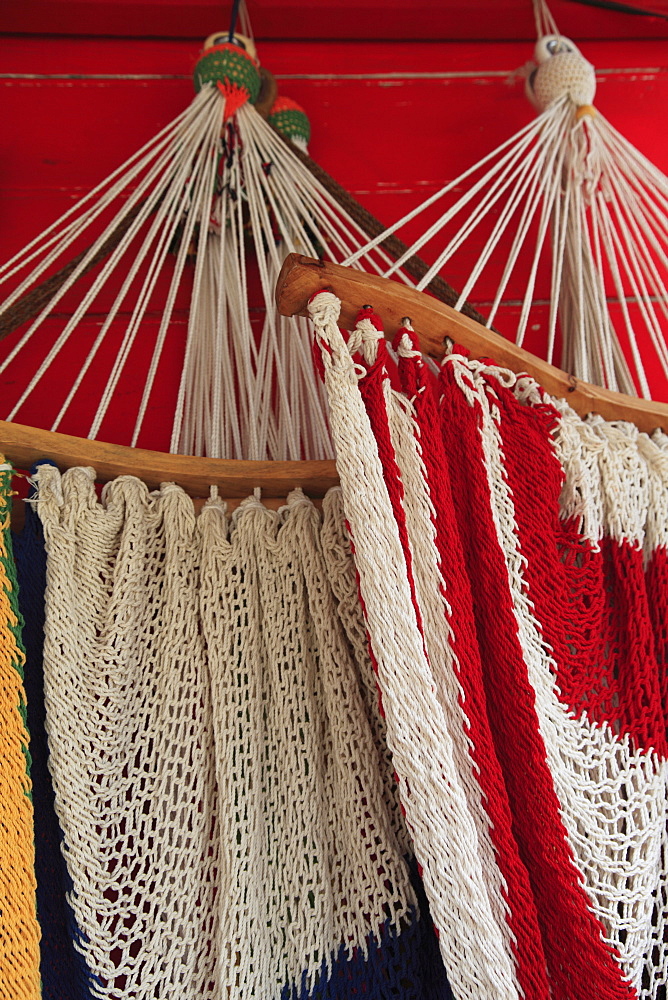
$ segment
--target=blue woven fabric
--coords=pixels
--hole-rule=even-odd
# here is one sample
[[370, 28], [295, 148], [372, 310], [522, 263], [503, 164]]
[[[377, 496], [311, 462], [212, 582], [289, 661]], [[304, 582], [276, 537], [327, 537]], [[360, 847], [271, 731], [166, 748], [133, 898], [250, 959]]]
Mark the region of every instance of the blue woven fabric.
[[19, 585], [19, 606], [25, 621], [23, 636], [26, 650], [25, 684], [32, 765], [31, 769], [35, 830], [35, 867], [37, 882], [37, 911], [42, 934], [40, 968], [44, 1000], [92, 1000], [88, 984], [91, 978], [82, 957], [73, 945], [79, 934], [66, 894], [71, 887], [60, 845], [62, 836], [55, 811], [54, 794], [47, 765], [48, 751], [46, 732], [42, 665], [46, 558], [41, 522], [31, 505], [26, 503], [26, 519], [24, 529], [12, 537]]
[[359, 950], [349, 959], [343, 945], [334, 961], [328, 977], [324, 968], [317, 982], [309, 987], [305, 975], [301, 983], [286, 985], [283, 990], [281, 1000], [382, 1000], [453, 1000], [442, 961], [422, 884], [416, 871], [412, 871], [412, 879], [418, 898], [420, 918], [413, 912], [410, 919], [399, 931], [388, 922], [382, 927], [379, 936], [370, 939], [366, 956]]

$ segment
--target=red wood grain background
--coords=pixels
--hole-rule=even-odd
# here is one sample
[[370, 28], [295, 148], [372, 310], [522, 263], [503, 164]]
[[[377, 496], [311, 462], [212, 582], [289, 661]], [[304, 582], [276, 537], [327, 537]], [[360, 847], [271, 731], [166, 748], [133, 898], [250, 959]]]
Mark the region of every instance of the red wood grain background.
[[[264, 0], [253, 11], [260, 58], [276, 75], [281, 91], [304, 105], [312, 121], [311, 155], [378, 217], [388, 224], [528, 121], [533, 113], [512, 73], [530, 58], [532, 26], [529, 2], [442, 4], [353, 2], [313, 5]], [[2, 124], [0, 138], [0, 260], [9, 256], [181, 111], [193, 94], [190, 75], [199, 47], [194, 38], [226, 25], [218, 4], [148, 3], [83, 1], [42, 4], [25, 2], [5, 12], [1, 50]], [[598, 70], [597, 105], [607, 118], [663, 170], [668, 169], [667, 105], [668, 97], [668, 46], [665, 20], [611, 14], [561, 0], [553, 9], [563, 29], [582, 38], [581, 49]], [[147, 447], [165, 447], [182, 347], [175, 340], [161, 369], [161, 396], [151, 412], [150, 425], [140, 443]], [[50, 391], [39, 395], [16, 419], [46, 427], [56, 405]], [[85, 434], [96, 390], [91, 382], [62, 431]], [[103, 438], [127, 443], [124, 400], [119, 399], [102, 432]], [[463, 285], [472, 259], [466, 253], [448, 268], [446, 276], [455, 287]], [[537, 315], [528, 348], [540, 352], [545, 332], [545, 315]], [[3, 397], [10, 397], [23, 376], [20, 372], [0, 382]], [[668, 386], [654, 377], [656, 397], [668, 400]], [[101, 321], [93, 317], [83, 336], [92, 336]], [[519, 298], [504, 307], [506, 314], [519, 310]], [[492, 290], [482, 288], [475, 299], [483, 303]], [[185, 302], [175, 325], [184, 322]], [[131, 384], [123, 391], [130, 395], [139, 389]], [[503, 331], [503, 313], [495, 324]], [[110, 30], [126, 37], [107, 37]], [[491, 33], [505, 41], [487, 40]]]

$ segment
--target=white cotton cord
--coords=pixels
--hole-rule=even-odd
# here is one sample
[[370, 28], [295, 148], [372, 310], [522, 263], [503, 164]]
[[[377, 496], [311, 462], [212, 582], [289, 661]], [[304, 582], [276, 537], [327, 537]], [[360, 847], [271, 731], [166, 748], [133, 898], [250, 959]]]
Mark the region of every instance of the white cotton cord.
[[[567, 234], [567, 225], [570, 197], [570, 189], [567, 187], [562, 198], [558, 198], [554, 201], [551, 234], [552, 260], [551, 265], [551, 289], [560, 289], [563, 272], [564, 250]], [[559, 298], [551, 294], [548, 324], [548, 339], [546, 355], [546, 359], [549, 363], [553, 363], [556, 337]]]
[[[315, 389], [307, 324], [278, 318], [273, 309], [267, 311], [258, 347], [247, 320], [241, 320], [245, 298], [245, 266], [241, 251], [232, 251], [237, 236], [230, 244], [225, 236], [225, 261], [235, 260], [236, 283], [241, 291], [232, 296], [229, 279], [219, 289], [216, 342], [232, 337], [228, 353], [235, 361], [239, 388], [221, 404], [221, 421], [228, 422], [227, 406], [239, 411], [238, 430], [232, 436], [242, 438], [242, 452], [234, 457], [301, 459], [306, 454], [331, 455], [324, 394], [320, 386]], [[341, 243], [341, 215], [324, 191], [317, 191], [310, 174], [294, 159], [252, 108], [243, 106], [234, 119], [240, 140], [223, 177], [223, 188], [229, 186], [242, 193], [259, 264], [260, 283], [266, 300], [273, 300], [273, 285], [285, 253], [294, 250], [317, 255], [321, 245], [349, 250], [349, 242]], [[205, 411], [196, 398], [193, 378], [188, 371], [203, 372], [199, 359], [203, 346], [195, 348], [195, 328], [190, 331], [172, 439], [172, 448], [197, 451], [208, 434], [216, 435], [207, 416], [208, 431], [193, 430]], [[242, 234], [242, 220], [233, 216], [238, 211], [227, 196], [218, 203], [221, 231]], [[222, 319], [234, 312], [235, 333]], [[314, 193], [328, 205], [328, 215], [314, 199]], [[207, 442], [207, 453], [218, 451], [218, 444]], [[283, 239], [280, 247], [276, 244], [276, 225]], [[207, 254], [217, 244], [209, 240]], [[248, 332], [244, 334], [238, 325], [240, 320]]]
[[628, 276], [628, 268], [625, 264], [625, 254], [615, 230], [608, 206], [604, 199], [600, 198], [599, 203], [602, 225], [603, 243], [624, 322], [641, 391], [641, 395], [645, 398], [652, 398], [647, 382], [640, 352], [627, 304], [625, 291], [620, 270], [620, 250], [621, 252], [621, 262]]
[[[3, 310], [15, 301], [85, 229], [134, 178], [139, 175], [157, 154], [164, 151], [176, 134], [182, 122], [192, 113], [191, 108], [187, 108], [147, 143], [93, 189], [78, 199], [74, 205], [0, 267], [0, 284], [7, 280], [56, 242], [58, 248], [47, 256], [39, 267], [35, 269], [3, 304]], [[62, 229], [63, 223], [78, 213], [82, 214]], [[94, 205], [82, 213], [83, 207], [93, 200]]]
[[[149, 198], [146, 202], [119, 243], [105, 263], [99, 274], [67, 323], [6, 419], [13, 420], [48, 370], [50, 366], [65, 345], [92, 303], [99, 293], [109, 275], [122, 259], [125, 252], [157, 203], [157, 198]], [[55, 304], [75, 282], [88, 261], [84, 260], [60, 289], [17, 344], [0, 365], [0, 372], [7, 368], [47, 317]], [[97, 248], [97, 244], [91, 250], [89, 257]], [[111, 323], [106, 323], [105, 333]], [[117, 300], [116, 307], [121, 304]]]
[[222, 341], [224, 394], [221, 400], [223, 411], [223, 428], [229, 427], [233, 438], [224, 454], [239, 458], [244, 456], [245, 431], [250, 403], [246, 392], [238, 393], [235, 386], [235, 377], [247, 385], [248, 365], [243, 363], [247, 355], [241, 354], [233, 331], [241, 331], [252, 337], [246, 314], [239, 299], [240, 276], [236, 247], [231, 227], [220, 240], [217, 247], [223, 268], [223, 286], [218, 286], [216, 293], [216, 324], [220, 320], [222, 325], [212, 326], [212, 335]]
[[[49, 302], [48, 306], [41, 312], [17, 344], [0, 365], [0, 372], [4, 371], [28, 342], [33, 334], [47, 317], [54, 307], [82, 274], [88, 264], [102, 245], [108, 234], [105, 232], [98, 238], [72, 273]], [[133, 224], [113, 253], [110, 259], [115, 262], [119, 260], [125, 247], [158, 200], [154, 197], [148, 199]], [[77, 313], [81, 315], [93, 299], [101, 283], [98, 275], [96, 283], [87, 294]], [[63, 343], [76, 324], [70, 321], [68, 331], [59, 343]], [[109, 259], [105, 266], [105, 275], [109, 270]], [[137, 199], [144, 193], [142, 188]]]
[[254, 37], [246, 0], [242, 0], [239, 7], [239, 25], [241, 29], [241, 33], [252, 41], [254, 41]]
[[[480, 192], [484, 191], [482, 198], [476, 203], [472, 211], [466, 213], [465, 220], [419, 284], [421, 291], [426, 286], [486, 216], [490, 209], [517, 178], [523, 179], [530, 167], [530, 160], [525, 155], [530, 142], [526, 140], [494, 166], [482, 177], [417, 241], [419, 249], [468, 206]], [[407, 253], [405, 253], [387, 273], [391, 273], [407, 259]], [[485, 191], [485, 185], [489, 185], [489, 189]]]
[[[133, 255], [101, 325], [65, 393], [51, 428], [58, 429], [103, 354], [102, 348], [127, 312], [119, 344], [88, 432], [91, 437], [99, 436], [114, 395], [120, 391], [166, 262], [176, 240], [180, 241], [172, 276], [159, 308], [161, 313], [130, 443], [136, 447], [149, 409], [179, 290], [188, 264], [185, 248], [194, 238], [198, 244], [183, 367], [176, 402], [170, 449], [225, 457], [282, 460], [332, 456], [324, 388], [314, 376], [308, 325], [303, 320], [278, 318], [273, 305], [273, 284], [286, 252], [296, 251], [338, 259], [353, 252], [363, 240], [363, 232], [250, 106], [242, 106], [225, 127], [233, 138], [232, 155], [219, 165], [217, 194], [203, 194], [216, 172], [213, 160], [207, 159], [205, 136], [219, 128], [223, 117], [223, 96], [213, 87], [204, 87], [185, 112], [120, 173], [110, 184], [99, 186], [82, 219], [67, 216], [64, 231], [46, 234], [48, 266], [104, 210], [125, 193], [129, 177], [136, 185], [119, 213], [6, 358], [3, 370], [10, 366], [71, 287], [110, 233], [133, 209], [136, 215], [75, 309], [63, 324], [12, 410], [12, 420], [68, 344], [94, 300]], [[263, 299], [269, 305], [259, 338], [248, 305], [245, 240], [249, 229], [256, 249]], [[379, 273], [392, 262], [383, 250], [370, 252], [368, 266]], [[39, 254], [39, 239], [30, 251]]]
[[[25, 401], [30, 395], [61, 350], [114, 269], [121, 260], [126, 250], [160, 199], [160, 189], [155, 189], [150, 193], [141, 209], [123, 237], [103, 266], [100, 272], [33, 377], [6, 419], [13, 420]], [[0, 365], [0, 372], [4, 371], [28, 342], [32, 336], [57, 303], [75, 282], [88, 263], [108, 236], [109, 227], [96, 241], [77, 267]], [[153, 178], [152, 173], [141, 182], [127, 202], [122, 213], [112, 222], [112, 227], [116, 224], [138, 203]]]
[[[608, 198], [612, 206], [617, 224], [616, 229], [621, 232], [627, 252], [625, 256], [625, 268], [632, 280], [639, 307], [665, 375], [668, 375], [668, 347], [663, 338], [653, 299], [658, 301], [665, 315], [668, 316], [668, 291], [638, 230], [639, 219], [633, 214], [631, 205], [625, 196], [629, 191], [617, 186], [615, 173], [611, 171], [610, 183], [607, 190]], [[668, 261], [664, 251], [664, 266]]]
[[[540, 202], [541, 212], [534, 254], [523, 300], [515, 338], [517, 345], [522, 345], [528, 324], [538, 268], [542, 251], [548, 232], [550, 220], [554, 217], [555, 207], [560, 202], [561, 190], [560, 177], [566, 152], [555, 144], [551, 152], [551, 157], [545, 168], [543, 182], [537, 189], [534, 203], [530, 212], [528, 202], [517, 230], [506, 265], [487, 319], [487, 326], [492, 326], [505, 289], [526, 238], [531, 221]], [[553, 270], [553, 279], [560, 272]]]
[[[385, 240], [451, 191], [462, 184], [470, 176], [496, 157], [502, 152], [520, 142], [523, 138], [540, 130], [540, 125], [535, 121], [531, 121], [509, 139], [452, 181], [436, 192], [412, 211], [408, 213], [381, 234], [366, 243], [342, 262], [347, 266], [354, 264]], [[393, 265], [392, 270], [402, 265], [408, 257], [415, 254], [432, 237], [425, 235], [415, 242], [408, 251]], [[490, 171], [491, 176], [503, 166], [508, 158], [516, 155], [512, 148], [509, 153], [494, 167]], [[434, 234], [438, 229], [438, 222], [428, 232]]]
[[[503, 228], [503, 220], [507, 219], [528, 185], [527, 179], [537, 176], [538, 164], [532, 161], [532, 156], [527, 154], [530, 150], [529, 140], [525, 140], [515, 148], [504, 169], [468, 215], [462, 226], [417, 285], [420, 290], [424, 289], [431, 280], [484, 219], [506, 192], [512, 187], [511, 198], [502, 211], [497, 228], [482, 252], [467, 284], [469, 291], [487, 262]], [[445, 225], [470, 202], [473, 197], [490, 182], [493, 172], [491, 171], [459, 199], [460, 200], [437, 223], [438, 229]], [[548, 140], [557, 123], [551, 120], [552, 116], [546, 112], [545, 119], [540, 120], [542, 140], [547, 134]], [[541, 146], [538, 157], [543, 157], [545, 152]]]
[[[260, 460], [263, 454], [261, 441], [258, 431], [258, 425], [255, 411], [257, 396], [252, 379], [252, 371], [249, 359], [252, 352], [256, 352], [257, 348], [252, 334], [243, 340], [242, 347], [247, 368], [246, 381], [246, 394], [248, 401], [245, 405], [251, 407], [246, 426], [246, 441], [247, 453], [250, 459]], [[248, 303], [248, 292], [245, 247], [243, 234], [244, 230], [244, 221], [242, 200], [239, 196], [236, 203], [236, 213], [232, 212], [232, 220], [236, 222], [236, 240], [240, 250], [239, 257], [241, 302]], [[238, 191], [240, 196], [242, 188], [240, 168], [237, 160], [234, 166], [238, 179]]]
[[379, 341], [384, 339], [383, 334], [369, 317], [363, 316], [356, 324], [354, 329], [350, 332], [347, 343], [349, 353], [353, 356], [359, 352], [368, 366], [373, 366], [376, 362], [378, 355], [378, 349]]
[[[266, 301], [271, 301], [273, 285], [271, 281], [268, 264], [273, 258], [274, 268], [278, 267], [279, 260], [267, 207], [261, 192], [267, 193], [276, 218], [280, 219], [285, 206], [278, 207], [271, 194], [262, 183], [265, 174], [261, 164], [254, 163], [253, 146], [247, 145], [249, 155], [245, 158], [250, 173], [255, 168], [254, 176], [260, 191], [252, 184], [247, 185], [249, 208], [261, 281]], [[275, 310], [268, 310], [264, 324], [261, 350], [266, 350], [268, 363], [264, 369], [264, 379], [257, 384], [258, 399], [271, 393], [274, 382], [278, 400], [278, 406], [282, 413], [281, 428], [286, 434], [285, 447], [287, 456], [292, 459], [300, 457], [298, 429], [293, 422], [298, 419], [298, 413], [290, 417], [284, 366], [278, 353], [277, 334], [277, 316]], [[265, 425], [260, 432], [261, 440], [266, 439], [267, 430]], [[259, 409], [268, 415], [269, 407], [263, 406]], [[240, 115], [240, 129], [246, 116]], [[268, 252], [264, 250], [263, 244], [267, 244]]]
[[[210, 114], [203, 137], [197, 161], [193, 164], [193, 186], [190, 206], [184, 206], [186, 220], [181, 237], [176, 263], [153, 354], [132, 438], [132, 446], [135, 446], [140, 432], [167, 333], [177, 294], [196, 224], [199, 223], [198, 250], [203, 249], [210, 212], [216, 166], [216, 157], [219, 141], [219, 122], [221, 113], [222, 99], [218, 93], [213, 92]], [[198, 251], [196, 259], [194, 285], [199, 286], [204, 255]], [[109, 383], [109, 402], [115, 389], [121, 369], [119, 365], [116, 381]], [[165, 240], [165, 255], [170, 245]]]
[[536, 32], [538, 39], [546, 35], [560, 35], [555, 21], [549, 9], [545, 0], [533, 0], [533, 6], [536, 28]]
[[[346, 512], [349, 521], [367, 622], [372, 639], [380, 686], [390, 694], [385, 701], [388, 743], [393, 754], [407, 820], [420, 864], [433, 920], [440, 931], [439, 943], [453, 993], [460, 1000], [494, 996], [500, 1000], [519, 1000], [512, 960], [505, 947], [504, 936], [492, 913], [477, 850], [477, 835], [454, 759], [443, 711], [436, 695], [413, 602], [404, 557], [381, 466], [351, 358], [337, 324], [341, 303], [330, 293], [321, 293], [308, 304], [318, 340], [322, 345], [332, 424]], [[428, 728], [415, 724], [418, 719], [429, 719]]]
[[592, 294], [596, 287], [591, 278], [591, 255], [586, 251], [589, 235], [587, 209], [582, 193], [582, 185], [575, 182], [569, 205], [569, 216], [567, 224], [563, 271], [564, 284], [559, 291], [562, 304], [562, 325], [565, 338], [572, 351], [572, 370], [579, 372], [581, 377], [588, 381], [593, 381], [597, 374], [596, 353], [591, 350], [590, 336], [592, 332]]
[[[311, 253], [323, 252], [334, 260], [328, 245], [330, 240], [339, 255], [349, 254], [366, 235], [361, 227], [342, 210], [322, 185], [302, 163], [291, 155], [289, 148], [277, 137], [260, 116], [249, 114], [242, 119], [244, 127], [249, 128], [258, 147], [265, 155], [265, 160], [273, 164], [265, 183], [274, 193], [274, 197], [279, 197], [286, 187], [297, 186], [296, 206], [311, 230], [319, 224], [327, 226], [329, 240], [315, 242], [304, 230], [301, 221], [294, 234], [284, 233], [285, 242], [294, 244], [292, 252], [303, 252], [308, 248]], [[372, 256], [366, 261], [378, 274], [382, 269]], [[391, 260], [381, 249], [378, 253], [381, 263], [391, 264]]]
[[[550, 182], [550, 170], [558, 153], [558, 147], [550, 141], [558, 127], [558, 114], [557, 121], [545, 122], [544, 146], [532, 164], [529, 157], [521, 174], [516, 177], [517, 183], [503, 208], [488, 240], [455, 304], [455, 308], [459, 310], [468, 298], [503, 234], [509, 225], [516, 208], [524, 201], [524, 207], [519, 221], [514, 223], [515, 235], [487, 325], [491, 325], [499, 303], [536, 211], [542, 202], [546, 208], [550, 205], [545, 198], [545, 192]], [[538, 242], [540, 248], [545, 231], [542, 227]], [[485, 207], [485, 215], [493, 206], [496, 199]], [[498, 198], [504, 193], [505, 187], [496, 194]], [[472, 228], [468, 228], [462, 237], [468, 236]], [[556, 195], [555, 185], [551, 185], [552, 193]], [[563, 108], [556, 108], [556, 112], [563, 112]]]
[[585, 301], [584, 296], [584, 286], [585, 278], [582, 265], [583, 255], [582, 245], [583, 237], [583, 229], [586, 225], [585, 209], [582, 188], [577, 182], [571, 202], [571, 209], [576, 221], [569, 226], [566, 244], [566, 270], [575, 286], [570, 297], [576, 308], [576, 321], [571, 331], [575, 357], [574, 370], [579, 372], [585, 381], [591, 381], [590, 366], [590, 356], [588, 351]]
[[604, 273], [598, 204], [599, 195], [592, 200], [590, 207], [591, 231], [593, 239], [592, 251], [594, 263], [594, 272], [593, 276], [596, 283], [596, 294], [594, 298], [595, 313], [593, 318], [594, 328], [599, 330], [598, 346], [601, 365], [601, 372], [600, 383], [614, 390], [619, 386], [616, 371], [616, 358], [614, 344], [616, 339], [610, 316], [606, 308], [606, 297], [603, 277]]
[[664, 174], [642, 153], [634, 146], [606, 119], [601, 118], [601, 130], [610, 145], [614, 144], [620, 160], [626, 164], [631, 174], [646, 182], [651, 180], [651, 188], [652, 194], [662, 207], [664, 221], [665, 223], [665, 213], [668, 209], [668, 177]]
[[[647, 212], [646, 203], [653, 206], [652, 192], [635, 178], [629, 178], [623, 174], [615, 157], [615, 150], [610, 148], [599, 136], [601, 158], [607, 168], [606, 185], [606, 194], [613, 199], [618, 211], [623, 216], [625, 223], [638, 235], [637, 248], [647, 258], [648, 264], [654, 264], [644, 245], [643, 241], [639, 236], [639, 226], [647, 238], [660, 261], [665, 267], [668, 263], [668, 254], [661, 238], [668, 235], [668, 218], [664, 215], [652, 215]], [[654, 226], [659, 230], [658, 239], [654, 231]]]
[[[610, 186], [617, 194], [617, 199], [624, 208], [626, 222], [633, 234], [635, 246], [646, 278], [650, 284], [653, 295], [653, 303], [660, 308], [664, 315], [668, 317], [668, 292], [656, 265], [656, 257], [664, 269], [668, 269], [668, 256], [656, 233], [650, 226], [650, 220], [641, 204], [639, 211], [629, 215], [628, 207], [633, 199], [631, 190], [625, 179], [619, 174], [614, 163], [609, 162], [610, 172]], [[652, 253], [648, 252], [651, 246]]]
[[[143, 313], [148, 304], [150, 293], [159, 275], [161, 266], [170, 248], [171, 238], [175, 233], [179, 215], [172, 215], [171, 227], [163, 229], [157, 254], [151, 263], [142, 294], [127, 329], [103, 393], [89, 433], [89, 438], [95, 438], [110, 404], [137, 334]], [[188, 184], [181, 190], [177, 187], [177, 197], [180, 196], [182, 208], [186, 213], [186, 219], [166, 306], [163, 312], [160, 327], [133, 437], [133, 447], [136, 442], [157, 362], [172, 311], [180, 276], [183, 270], [189, 244], [197, 217], [197, 202], [207, 175], [202, 174], [199, 179], [199, 188], [194, 191]], [[199, 150], [199, 162], [203, 163], [211, 154], [210, 143], [205, 138]], [[215, 123], [217, 96], [213, 93], [213, 108], [209, 110], [208, 132]], [[197, 179], [197, 168], [192, 177]], [[191, 198], [190, 211], [186, 211]]]
[[[182, 450], [198, 454], [206, 454], [208, 440], [211, 457], [243, 457], [243, 409], [235, 405], [236, 392], [235, 376], [238, 366], [230, 329], [243, 330], [243, 315], [239, 305], [231, 302], [232, 293], [238, 285], [235, 254], [229, 232], [224, 234], [210, 233], [207, 254], [211, 261], [209, 272], [210, 288], [203, 283], [196, 307], [200, 311], [195, 312], [188, 344], [197, 343], [197, 353], [190, 362], [195, 372], [189, 392], [197, 408], [191, 406], [187, 414], [188, 422], [182, 431]], [[211, 398], [212, 365], [219, 365], [219, 374], [213, 373], [214, 378], [221, 386], [218, 397]], [[229, 195], [225, 188], [220, 196], [222, 203]], [[217, 412], [219, 423], [214, 427]]]
[[[206, 408], [206, 416], [210, 412], [210, 427], [202, 435], [194, 450], [195, 454], [202, 454], [207, 439], [211, 441], [210, 452], [211, 457], [218, 458], [225, 454], [222, 438], [224, 424], [223, 417], [223, 393], [231, 387], [225, 385], [224, 368], [225, 370], [223, 338], [215, 333], [222, 330], [225, 322], [225, 304], [219, 292], [213, 293], [213, 288], [221, 289], [225, 281], [225, 241], [218, 235], [209, 236], [207, 240], [209, 244], [216, 239], [218, 255], [208, 253], [209, 271], [209, 290], [202, 284], [202, 297], [204, 302], [209, 304], [209, 321], [213, 344], [209, 347], [211, 359], [211, 406]], [[202, 385], [200, 391], [195, 394], [195, 398], [205, 405], [207, 398], [206, 386]], [[225, 218], [225, 204], [229, 193], [225, 190], [220, 193], [221, 205], [221, 218]], [[235, 429], [237, 439], [239, 439], [238, 425], [233, 420], [232, 425]], [[229, 371], [227, 381], [229, 384], [231, 373]]]
[[[135, 254], [130, 269], [93, 345], [82, 366], [76, 379], [51, 428], [56, 431], [84, 377], [94, 360], [98, 350], [124, 302], [141, 266], [151, 250], [153, 242], [158, 238], [157, 245], [153, 249], [149, 267], [127, 327], [105, 390], [89, 433], [90, 438], [96, 437], [135, 338], [144, 317], [150, 298], [175, 235], [182, 213], [188, 207], [189, 197], [187, 182], [190, 164], [186, 161], [171, 180], [162, 197], [148, 232], [140, 248]], [[142, 213], [132, 231], [136, 233], [148, 216]], [[100, 275], [101, 284], [107, 275]]]
[[[244, 406], [253, 408], [254, 388], [252, 381], [252, 362], [255, 346], [246, 310], [240, 306], [247, 301], [244, 254], [241, 188], [238, 159], [234, 157], [230, 170], [223, 175], [222, 182], [237, 194], [236, 207], [231, 196], [227, 195], [222, 204], [226, 211], [226, 221], [221, 222], [221, 235], [208, 244], [215, 247], [218, 253], [223, 253], [220, 242], [224, 240], [224, 255], [218, 268], [233, 267], [232, 280], [219, 281], [217, 289], [216, 322], [225, 314], [229, 303], [232, 308], [232, 319], [240, 323], [235, 343], [239, 353], [235, 353], [235, 371], [242, 390], [236, 397]], [[199, 313], [200, 283], [195, 283], [191, 305], [188, 338], [172, 433], [171, 452], [188, 451], [192, 438], [190, 427], [190, 409], [186, 404], [191, 365], [197, 361], [195, 349]], [[242, 414], [237, 436], [241, 438], [242, 447], [250, 449], [244, 457], [258, 457], [257, 428]], [[221, 336], [221, 328], [216, 328], [215, 337]], [[229, 403], [235, 406], [235, 396]], [[238, 301], [239, 306], [235, 307], [233, 301]], [[203, 218], [203, 223], [208, 217], [208, 212]], [[213, 183], [209, 189], [213, 193]]]
[[[290, 459], [297, 460], [301, 458], [299, 443], [304, 441], [305, 452], [315, 458], [333, 458], [332, 447], [326, 417], [326, 402], [322, 382], [314, 377], [311, 343], [312, 336], [307, 322], [302, 317], [279, 317], [275, 333], [276, 359], [284, 371], [286, 414], [279, 406], [276, 399], [277, 426], [283, 430], [293, 425], [293, 439], [297, 448], [289, 451], [289, 440], [283, 440], [280, 446], [281, 453], [288, 454]], [[278, 275], [279, 264], [270, 263], [269, 283], [274, 287]], [[261, 341], [262, 345], [268, 343], [267, 328], [274, 318], [268, 313], [265, 319]], [[263, 391], [268, 396], [273, 390], [272, 380], [267, 379], [265, 374], [262, 380]]]
[[665, 213], [668, 208], [667, 201], [662, 214], [661, 207], [656, 205], [655, 192], [647, 186], [647, 177], [641, 178], [623, 173], [620, 167], [619, 144], [610, 142], [606, 132], [607, 121], [602, 120], [600, 125], [601, 149], [609, 174], [609, 184], [620, 192], [620, 200], [627, 205], [633, 205], [636, 210], [629, 218], [629, 222], [639, 226], [655, 254], [664, 267], [668, 267], [668, 253], [665, 246], [665, 240], [668, 236], [668, 217]]
[[[265, 451], [259, 450], [256, 457], [301, 458], [305, 452], [313, 455], [313, 447], [324, 457], [332, 453], [324, 414], [325, 404], [322, 390], [314, 391], [309, 333], [305, 324], [278, 318], [273, 309], [267, 312], [258, 351], [254, 347], [254, 338], [250, 335], [251, 352], [241, 364], [242, 380], [246, 378], [251, 407], [261, 417], [246, 421], [251, 425], [258, 424], [257, 436], [259, 441], [266, 441]], [[244, 193], [260, 268], [260, 280], [266, 299], [272, 298], [275, 278], [285, 253], [294, 248], [313, 255], [318, 252], [318, 236], [329, 245], [338, 238], [336, 229], [320, 233], [308, 214], [309, 204], [300, 185], [298, 191], [281, 165], [269, 160], [268, 140], [276, 144], [276, 139], [252, 108], [240, 108], [236, 120], [241, 142], [239, 157], [243, 165]], [[184, 377], [180, 402], [184, 415], [180, 449], [192, 447], [187, 430], [190, 393], [188, 378]], [[274, 221], [278, 222], [283, 238], [280, 250], [275, 241]], [[186, 367], [192, 363], [187, 352]], [[284, 158], [284, 153], [279, 142], [277, 147]]]

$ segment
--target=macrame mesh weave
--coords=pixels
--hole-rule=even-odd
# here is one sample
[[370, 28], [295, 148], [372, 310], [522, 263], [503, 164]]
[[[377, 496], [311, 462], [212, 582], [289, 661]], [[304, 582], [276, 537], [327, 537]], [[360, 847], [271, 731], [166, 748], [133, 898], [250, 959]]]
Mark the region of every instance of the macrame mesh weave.
[[[336, 325], [339, 303], [323, 292], [310, 305], [323, 360], [346, 515], [350, 525], [365, 612], [402, 799], [455, 997], [517, 996], [566, 998], [660, 996], [665, 977], [666, 773], [662, 692], [665, 688], [665, 453], [661, 436], [652, 441], [627, 426], [580, 420], [563, 405], [558, 411], [531, 380], [455, 353], [446, 359], [436, 380], [422, 362], [410, 329], [401, 330], [396, 341], [402, 390], [391, 389], [384, 343], [375, 318], [365, 309], [347, 343]], [[479, 886], [475, 901], [467, 895], [471, 884]]]
[[40, 993], [39, 962], [39, 931], [36, 918], [34, 859], [30, 765], [23, 671], [25, 655], [21, 637], [21, 621], [17, 597], [17, 587], [10, 534], [11, 470], [0, 455], [0, 813], [0, 999], [5, 1000], [38, 1000]]
[[19, 607], [24, 621], [23, 638], [26, 653], [25, 680], [28, 725], [30, 736], [32, 793], [34, 815], [35, 871], [37, 886], [37, 915], [41, 932], [40, 949], [40, 973], [43, 1000], [91, 1000], [88, 985], [90, 978], [81, 955], [73, 945], [79, 937], [72, 910], [67, 901], [70, 884], [61, 847], [62, 837], [55, 810], [53, 789], [48, 767], [48, 751], [45, 722], [43, 667], [46, 561], [42, 528], [36, 506], [28, 501], [25, 505], [25, 520], [21, 530], [13, 536], [13, 549], [19, 587]]
[[139, 481], [126, 476], [106, 486], [98, 502], [91, 470], [40, 468], [38, 505], [47, 547], [47, 612], [44, 660], [50, 762], [72, 891], [70, 895], [95, 996], [112, 998], [227, 997], [297, 1000], [363, 995], [447, 998], [450, 994], [442, 967], [433, 952], [429, 916], [421, 919], [405, 853], [408, 846], [376, 705], [367, 694], [369, 665], [355, 662], [365, 630], [351, 600], [355, 582], [336, 493], [325, 500], [323, 516], [297, 491], [278, 514], [251, 497], [228, 519], [223, 502], [212, 496], [196, 519], [191, 499], [172, 484], [151, 495]]

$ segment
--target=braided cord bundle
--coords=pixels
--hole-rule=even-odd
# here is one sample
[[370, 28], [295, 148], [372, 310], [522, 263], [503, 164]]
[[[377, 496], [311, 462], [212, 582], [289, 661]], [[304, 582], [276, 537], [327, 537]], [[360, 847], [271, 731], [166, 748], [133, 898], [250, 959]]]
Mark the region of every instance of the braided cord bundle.
[[382, 739], [382, 722], [367, 692], [370, 681], [360, 611], [349, 601], [356, 584], [337, 494], [325, 499], [323, 518], [299, 491], [278, 514], [251, 497], [228, 520], [223, 503], [213, 495], [197, 519], [190, 498], [172, 484], [151, 495], [140, 481], [126, 476], [107, 486], [99, 503], [90, 470], [74, 469], [62, 476], [52, 467], [40, 467], [38, 505], [48, 551], [47, 610], [44, 662], [50, 759], [81, 949], [91, 974], [90, 995], [107, 998], [164, 996], [298, 1000], [363, 993], [378, 999], [394, 988], [407, 997], [447, 1000], [450, 995], [428, 917], [422, 917], [411, 879], [409, 845]]
[[[455, 997], [523, 994], [528, 997], [658, 997], [665, 982], [666, 782], [664, 713], [666, 626], [666, 471], [663, 438], [652, 440], [625, 426], [580, 420], [565, 407], [560, 415], [530, 379], [454, 354], [445, 360], [437, 381], [419, 358], [410, 328], [400, 330], [396, 343], [401, 392], [390, 386], [386, 351], [375, 316], [365, 309], [347, 343], [337, 328], [338, 300], [322, 292], [310, 306], [322, 353], [345, 508], [355, 549], [361, 592], [401, 795]], [[472, 884], [480, 885], [475, 901], [466, 898]]]
[[18, 607], [16, 575], [12, 557], [10, 526], [11, 469], [0, 456], [0, 727], [1, 739], [0, 798], [1, 856], [0, 867], [0, 997], [4, 1000], [38, 1000], [40, 993], [39, 960], [39, 933], [36, 918], [34, 859], [30, 765], [23, 672], [25, 657], [21, 636], [22, 623]]

